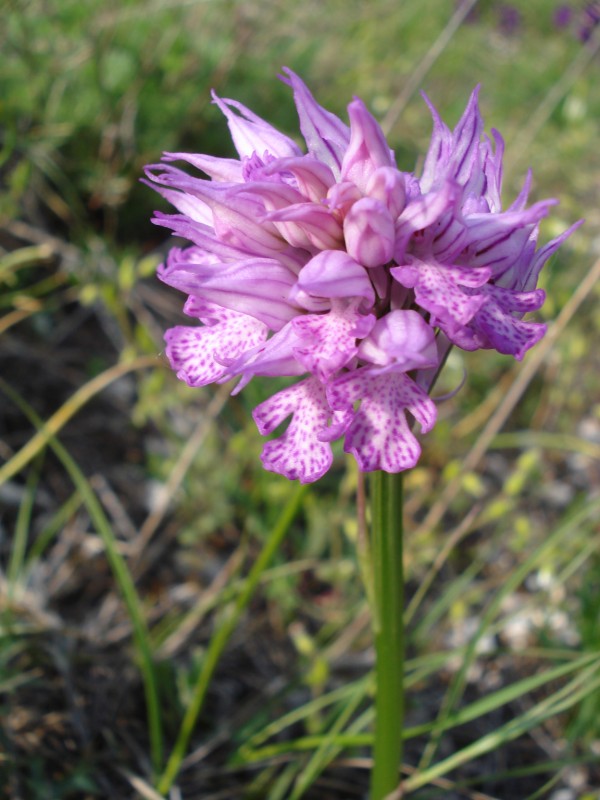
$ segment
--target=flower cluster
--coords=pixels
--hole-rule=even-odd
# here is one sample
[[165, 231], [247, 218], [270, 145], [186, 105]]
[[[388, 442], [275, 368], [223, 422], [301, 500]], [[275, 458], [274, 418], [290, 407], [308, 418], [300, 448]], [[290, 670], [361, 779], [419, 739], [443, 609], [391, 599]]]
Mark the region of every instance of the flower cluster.
[[[154, 221], [193, 243], [185, 249], [173, 249], [158, 274], [163, 281], [189, 295], [183, 311], [201, 324], [178, 326], [166, 332], [166, 354], [178, 377], [194, 387], [239, 378], [236, 393], [254, 376], [305, 376], [260, 404], [253, 415], [261, 434], [271, 434], [288, 416], [292, 418], [283, 435], [266, 443], [261, 457], [265, 468], [304, 482], [315, 481], [327, 471], [332, 461], [331, 441], [344, 437], [344, 450], [354, 455], [361, 470], [397, 472], [416, 465], [421, 449], [406, 418], [407, 411], [427, 433], [436, 421], [436, 408], [427, 391], [451, 344], [469, 350], [489, 347], [518, 359], [544, 335], [545, 325], [521, 320], [525, 312], [541, 308], [545, 292], [535, 288], [539, 269], [576, 226], [536, 251], [538, 224], [556, 200], [544, 200], [527, 207], [530, 175], [515, 202], [503, 212], [500, 199], [503, 143], [497, 132], [485, 137], [475, 89], [454, 132], [446, 126], [432, 106], [433, 132], [421, 176], [399, 170], [380, 126], [359, 98], [348, 105], [349, 126], [319, 105], [297, 75], [287, 69], [283, 79], [292, 89], [307, 152], [237, 101], [212, 96], [226, 118], [239, 159], [167, 152], [162, 163], [147, 168], [151, 184], [180, 212], [173, 215], [157, 213]], [[193, 177], [170, 162], [184, 161], [208, 177]]]

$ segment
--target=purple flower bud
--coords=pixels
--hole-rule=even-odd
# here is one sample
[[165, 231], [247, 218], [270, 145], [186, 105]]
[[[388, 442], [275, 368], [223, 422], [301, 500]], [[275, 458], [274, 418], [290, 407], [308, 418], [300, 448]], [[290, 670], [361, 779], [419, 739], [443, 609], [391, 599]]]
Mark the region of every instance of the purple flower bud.
[[500, 32], [508, 36], [515, 34], [520, 28], [522, 21], [521, 14], [517, 8], [514, 5], [505, 3], [500, 6], [498, 11]]
[[343, 219], [355, 202], [362, 198], [362, 194], [355, 184], [349, 181], [345, 181], [335, 184], [328, 190], [326, 198], [324, 202], [335, 214], [337, 219]]
[[349, 255], [363, 266], [371, 268], [383, 265], [390, 261], [394, 252], [395, 236], [394, 221], [389, 211], [381, 201], [366, 197], [354, 203], [346, 216], [343, 225], [346, 248]]
[[431, 367], [437, 365], [437, 352], [433, 330], [415, 310], [396, 310], [389, 313], [377, 321], [367, 338], [363, 339], [358, 351], [360, 357], [374, 365], [386, 367], [392, 364], [406, 371]]
[[396, 169], [389, 167], [380, 167], [372, 174], [367, 183], [366, 190], [366, 194], [373, 199], [381, 201], [387, 208], [394, 220], [398, 217], [403, 210], [406, 204], [406, 187], [405, 176]]
[[555, 8], [553, 15], [553, 22], [556, 27], [561, 28], [565, 28], [569, 26], [573, 16], [573, 10], [569, 5], [563, 4]]
[[366, 192], [366, 187], [369, 179], [375, 170], [383, 166], [395, 167], [394, 158], [379, 124], [369, 112], [361, 100], [356, 99], [347, 107], [350, 120], [351, 139], [342, 162], [342, 180], [351, 180], [362, 192]]
[[[365, 269], [345, 252], [341, 251], [322, 251], [307, 263], [301, 272], [295, 285], [290, 294], [290, 300], [297, 303], [299, 296], [315, 298], [342, 299], [363, 298], [367, 306], [372, 306], [375, 301], [375, 295], [372, 284]], [[302, 301], [302, 305], [309, 310], [318, 310], [311, 305], [306, 305]]]

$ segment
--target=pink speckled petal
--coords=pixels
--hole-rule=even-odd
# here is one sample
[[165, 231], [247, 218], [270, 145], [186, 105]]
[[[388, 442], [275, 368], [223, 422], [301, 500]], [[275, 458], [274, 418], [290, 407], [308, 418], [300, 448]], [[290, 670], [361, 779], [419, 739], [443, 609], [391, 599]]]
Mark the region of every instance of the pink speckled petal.
[[[472, 341], [477, 347], [493, 348], [501, 353], [514, 356], [517, 360], [521, 360], [527, 351], [543, 337], [546, 331], [546, 325], [534, 322], [525, 322], [520, 319], [526, 312], [539, 309], [544, 302], [545, 292], [540, 289], [529, 292], [519, 292], [493, 285], [486, 285], [479, 290], [487, 300], [468, 327], [476, 334]], [[456, 342], [462, 347], [461, 341]], [[473, 349], [468, 346], [464, 349]]]
[[488, 302], [477, 315], [473, 323], [474, 328], [482, 335], [483, 340], [482, 347], [494, 348], [500, 353], [514, 356], [517, 360], [521, 360], [527, 351], [544, 337], [547, 327], [544, 323], [526, 322], [515, 318], [511, 315], [504, 312], [494, 303]]
[[252, 413], [261, 435], [265, 435], [270, 433], [289, 416], [293, 415], [292, 420], [282, 436], [265, 444], [261, 457], [263, 465], [267, 470], [281, 474], [291, 480], [299, 479], [301, 483], [308, 483], [319, 479], [329, 469], [333, 457], [329, 443], [318, 438], [320, 433], [326, 428], [328, 420], [332, 416], [323, 387], [314, 379], [307, 379], [276, 394], [259, 405]]
[[[166, 331], [165, 336], [166, 347], [165, 352], [171, 366], [177, 373], [177, 377], [191, 386], [202, 386], [220, 379], [225, 371], [224, 363], [234, 359], [247, 350], [251, 349], [266, 339], [268, 328], [257, 320], [244, 315], [214, 306], [210, 309], [205, 304], [197, 310], [203, 314], [205, 320], [211, 319], [208, 325], [194, 327], [186, 326], [177, 326]], [[187, 305], [189, 314], [191, 307]]]
[[485, 268], [473, 269], [459, 268], [421, 262], [415, 259], [412, 264], [390, 269], [391, 274], [403, 285], [409, 288], [414, 288], [417, 303], [433, 315], [437, 322], [446, 332], [454, 333], [457, 328], [468, 323], [487, 300], [481, 295], [471, 295], [463, 291], [463, 286], [473, 287], [482, 285], [489, 277], [489, 271]]
[[406, 420], [405, 412], [409, 411], [419, 422], [424, 433], [430, 430], [435, 423], [437, 412], [435, 405], [423, 390], [402, 373], [391, 370], [376, 371], [366, 367], [337, 378], [328, 388], [327, 393], [332, 409], [345, 409], [360, 399], [360, 405], [346, 433], [344, 450], [354, 456], [362, 472], [380, 469], [393, 474], [415, 466], [419, 458], [421, 449]]
[[358, 301], [345, 307], [334, 307], [328, 314], [299, 316], [291, 322], [293, 327], [302, 338], [302, 345], [294, 350], [294, 354], [299, 362], [311, 373], [324, 382], [352, 360], [357, 352], [357, 339], [361, 339], [368, 335], [375, 322], [374, 315], [363, 316], [357, 312]]
[[236, 359], [229, 364], [227, 371], [222, 374], [221, 381], [225, 381], [241, 375], [241, 379], [232, 394], [238, 394], [254, 376], [295, 376], [303, 374], [306, 370], [294, 355], [295, 349], [302, 344], [302, 340], [290, 322], [268, 340], [249, 350], [245, 351]]

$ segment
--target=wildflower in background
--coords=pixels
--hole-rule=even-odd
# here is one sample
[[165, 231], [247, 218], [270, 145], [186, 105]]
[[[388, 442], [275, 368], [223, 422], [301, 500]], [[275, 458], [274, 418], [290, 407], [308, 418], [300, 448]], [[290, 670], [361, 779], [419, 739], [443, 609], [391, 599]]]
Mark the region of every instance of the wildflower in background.
[[573, 15], [573, 10], [568, 4], [563, 4], [556, 7], [554, 11], [553, 18], [554, 25], [559, 28], [565, 28], [570, 25]]
[[597, 26], [600, 22], [600, 2], [596, 1], [586, 3], [585, 7], [582, 13], [582, 20], [578, 32], [579, 40], [585, 43], [591, 39]]
[[[531, 175], [513, 204], [503, 211], [501, 201], [503, 140], [496, 131], [485, 137], [475, 89], [456, 128], [451, 132], [426, 98], [433, 117], [433, 132], [421, 176], [400, 170], [379, 125], [359, 98], [348, 105], [349, 126], [318, 104], [298, 76], [286, 69], [284, 80], [292, 89], [307, 152], [237, 101], [212, 96], [226, 118], [239, 157], [235, 159], [183, 153], [164, 153], [163, 162], [146, 170], [152, 185], [179, 211], [173, 215], [157, 213], [154, 221], [192, 242], [186, 249], [173, 248], [158, 274], [163, 281], [189, 295], [183, 311], [196, 321], [166, 332], [166, 355], [179, 377], [193, 387], [238, 378], [235, 394], [255, 376], [286, 376], [300, 379], [256, 407], [253, 418], [263, 436], [291, 417], [284, 434], [266, 444], [261, 457], [265, 468], [304, 482], [318, 480], [332, 465], [331, 442], [343, 437], [345, 451], [354, 455], [362, 471], [399, 472], [415, 465], [421, 449], [407, 419], [407, 412], [426, 433], [436, 424], [436, 407], [427, 393], [450, 345], [469, 350], [489, 348], [519, 359], [545, 334], [544, 324], [522, 320], [524, 313], [541, 308], [545, 292], [535, 287], [541, 267], [576, 226], [537, 250], [538, 224], [556, 202], [548, 199], [527, 206]], [[171, 164], [184, 160], [206, 177], [193, 176]]]
[[582, 43], [588, 42], [592, 37], [600, 22], [600, 2], [593, 0], [575, 9], [570, 5], [564, 4], [557, 7], [554, 12], [553, 19], [555, 26], [559, 28], [566, 28], [570, 27], [572, 23], [576, 23], [576, 30], [574, 34]]
[[522, 17], [520, 11], [512, 4], [504, 3], [500, 5], [498, 12], [499, 24], [500, 31], [507, 36], [515, 35], [519, 30], [522, 24]]

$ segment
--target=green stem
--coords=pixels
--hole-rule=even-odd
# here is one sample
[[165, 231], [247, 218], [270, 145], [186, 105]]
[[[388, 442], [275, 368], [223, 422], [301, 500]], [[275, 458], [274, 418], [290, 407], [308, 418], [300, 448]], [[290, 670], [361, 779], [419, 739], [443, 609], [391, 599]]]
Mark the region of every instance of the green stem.
[[402, 474], [390, 474], [379, 471], [373, 474], [371, 483], [372, 493], [372, 556], [374, 597], [373, 622], [376, 658], [375, 736], [373, 754], [374, 765], [371, 780], [371, 800], [382, 800], [399, 786], [402, 754], [402, 739], [404, 715], [404, 635], [403, 614], [404, 596], [402, 542], [403, 535], [402, 514]]
[[225, 647], [259, 584], [265, 570], [270, 564], [289, 528], [298, 512], [307, 489], [305, 485], [298, 487], [288, 502], [245, 581], [245, 585], [233, 604], [228, 614], [210, 641], [194, 691], [192, 698], [182, 721], [179, 733], [163, 774], [157, 785], [158, 792], [166, 796], [178, 775], [206, 695], [212, 677]]

